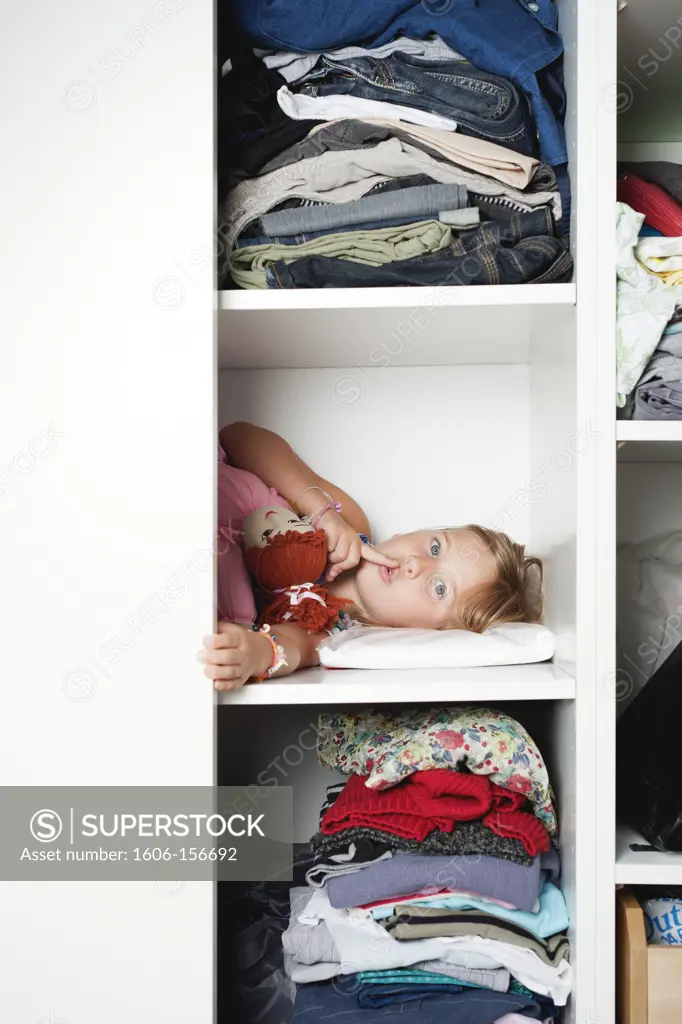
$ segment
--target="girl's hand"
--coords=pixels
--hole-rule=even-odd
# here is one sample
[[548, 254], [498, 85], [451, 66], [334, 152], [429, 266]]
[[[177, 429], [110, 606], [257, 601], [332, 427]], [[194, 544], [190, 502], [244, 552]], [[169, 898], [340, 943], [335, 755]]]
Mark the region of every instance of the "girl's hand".
[[320, 517], [319, 526], [326, 532], [330, 566], [326, 574], [327, 581], [331, 581], [342, 572], [357, 566], [362, 559], [391, 568], [397, 568], [399, 564], [396, 560], [378, 552], [372, 547], [362, 541], [358, 533], [335, 511], [329, 510]]
[[250, 679], [264, 675], [272, 664], [272, 647], [264, 635], [248, 627], [228, 622], [219, 622], [216, 634], [205, 637], [203, 642], [204, 648], [198, 654], [198, 660], [205, 664], [204, 674], [214, 681], [214, 689], [219, 691], [237, 689]]

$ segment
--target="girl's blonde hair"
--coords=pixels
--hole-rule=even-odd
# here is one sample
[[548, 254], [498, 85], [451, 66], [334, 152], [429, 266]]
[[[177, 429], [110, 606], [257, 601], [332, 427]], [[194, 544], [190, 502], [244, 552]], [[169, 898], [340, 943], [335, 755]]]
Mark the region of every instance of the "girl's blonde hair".
[[493, 557], [497, 570], [497, 579], [492, 583], [478, 588], [468, 596], [459, 608], [455, 619], [445, 624], [443, 629], [464, 629], [480, 633], [492, 626], [512, 622], [536, 623], [541, 621], [543, 610], [543, 567], [540, 558], [525, 555], [525, 546], [515, 542], [506, 534], [473, 523], [462, 528], [472, 532], [486, 545]]

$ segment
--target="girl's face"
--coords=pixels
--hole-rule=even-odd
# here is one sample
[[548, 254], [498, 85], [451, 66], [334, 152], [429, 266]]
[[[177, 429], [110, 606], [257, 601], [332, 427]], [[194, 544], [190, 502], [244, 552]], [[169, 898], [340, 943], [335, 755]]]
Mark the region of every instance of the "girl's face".
[[458, 605], [476, 589], [494, 583], [497, 577], [495, 562], [489, 548], [472, 530], [462, 529], [424, 530], [398, 535], [376, 546], [376, 550], [390, 556], [401, 563], [397, 569], [386, 569], [363, 559], [357, 567], [355, 581], [359, 603], [370, 620], [392, 627], [441, 628], [455, 617]]

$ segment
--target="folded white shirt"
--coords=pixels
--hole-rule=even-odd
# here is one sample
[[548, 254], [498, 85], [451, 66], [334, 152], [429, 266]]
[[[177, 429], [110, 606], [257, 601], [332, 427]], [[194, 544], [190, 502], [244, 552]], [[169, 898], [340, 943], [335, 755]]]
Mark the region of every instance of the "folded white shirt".
[[335, 120], [333, 119], [376, 117], [394, 120], [400, 120], [419, 125], [453, 131], [459, 126], [456, 121], [439, 115], [409, 107], [360, 97], [341, 95], [318, 96], [314, 97], [291, 92], [286, 86], [282, 86], [277, 93], [277, 98], [280, 108], [293, 120]]

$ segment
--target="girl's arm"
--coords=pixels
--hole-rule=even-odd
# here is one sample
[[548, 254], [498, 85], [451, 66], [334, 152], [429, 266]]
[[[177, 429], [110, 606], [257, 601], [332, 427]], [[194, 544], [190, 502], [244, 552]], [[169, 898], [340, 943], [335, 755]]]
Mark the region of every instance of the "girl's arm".
[[295, 506], [302, 515], [310, 515], [325, 504], [326, 500], [321, 492], [325, 492], [342, 505], [344, 520], [357, 532], [370, 537], [370, 529], [367, 517], [361, 507], [345, 492], [318, 475], [298, 456], [284, 439], [275, 433], [246, 422], [237, 422], [223, 428], [220, 432], [220, 441], [231, 463], [238, 468], [252, 472], [291, 503], [301, 495]]
[[[204, 647], [197, 657], [205, 664], [204, 673], [213, 680], [215, 690], [232, 690], [238, 688], [250, 679], [257, 679], [265, 674], [273, 663], [273, 649], [265, 635], [250, 628], [227, 622], [218, 622], [218, 633], [204, 638]], [[309, 634], [303, 629], [295, 625], [285, 623], [271, 629], [284, 650], [287, 664], [279, 669], [271, 678], [277, 678], [291, 674], [298, 669], [319, 665], [318, 646], [327, 634]]]

